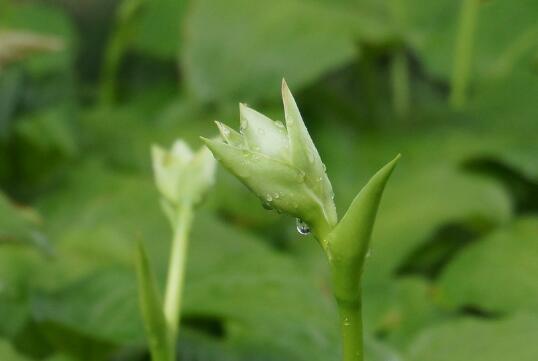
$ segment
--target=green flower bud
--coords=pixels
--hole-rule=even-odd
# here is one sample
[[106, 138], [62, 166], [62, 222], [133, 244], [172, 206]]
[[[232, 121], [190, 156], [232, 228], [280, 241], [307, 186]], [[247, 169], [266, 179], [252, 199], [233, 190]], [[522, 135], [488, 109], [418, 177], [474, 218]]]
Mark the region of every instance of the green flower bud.
[[163, 199], [163, 206], [168, 215], [181, 204], [189, 204], [194, 205], [200, 202], [210, 186], [214, 183], [214, 177], [216, 163], [213, 157], [207, 148], [203, 147], [195, 153], [190, 148], [183, 140], [177, 140], [169, 151], [162, 148], [156, 145], [152, 146], [152, 156], [155, 180], [158, 189]]
[[306, 128], [294, 99], [284, 80], [282, 86], [282, 96], [284, 105], [286, 125], [280, 122], [276, 122], [243, 104], [240, 105], [240, 134], [223, 124], [217, 122], [223, 141], [202, 138], [215, 156], [228, 170], [234, 174], [261, 199], [265, 205], [301, 219], [309, 225], [315, 236], [321, 239], [333, 228], [337, 221], [336, 209], [333, 200], [332, 187], [320, 157]]

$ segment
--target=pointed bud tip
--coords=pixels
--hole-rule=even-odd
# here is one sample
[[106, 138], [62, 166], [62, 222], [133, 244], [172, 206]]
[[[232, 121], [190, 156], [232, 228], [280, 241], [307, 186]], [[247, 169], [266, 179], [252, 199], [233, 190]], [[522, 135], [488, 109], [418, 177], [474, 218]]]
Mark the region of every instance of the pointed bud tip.
[[[217, 127], [219, 130], [222, 135], [222, 131], [225, 127], [225, 126], [222, 122], [215, 120], [214, 122]], [[202, 138], [204, 137], [199, 137]]]
[[285, 79], [286, 78], [282, 78], [281, 88], [282, 96], [288, 96], [291, 92], [287, 83]]

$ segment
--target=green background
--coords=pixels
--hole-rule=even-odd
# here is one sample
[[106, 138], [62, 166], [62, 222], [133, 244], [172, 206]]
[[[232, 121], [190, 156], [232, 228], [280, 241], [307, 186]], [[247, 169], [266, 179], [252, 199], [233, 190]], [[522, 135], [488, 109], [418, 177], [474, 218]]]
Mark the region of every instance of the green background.
[[[178, 137], [197, 147], [200, 135], [215, 136], [214, 119], [239, 127], [238, 101], [245, 102], [276, 120], [284, 118], [279, 91], [283, 76], [291, 87], [332, 181], [340, 216], [369, 177], [397, 153], [404, 155], [387, 188], [375, 229], [363, 281], [367, 361], [535, 361], [538, 357], [538, 39], [538, 3], [534, 1], [480, 1], [472, 51], [466, 102], [460, 110], [448, 106], [460, 6], [456, 0], [234, 0], [12, 1], [0, 0], [0, 29], [29, 31], [61, 38], [64, 50], [31, 56], [0, 69], [0, 361], [136, 361], [149, 360], [138, 308], [134, 262], [136, 241], [144, 242], [162, 287], [171, 235], [153, 184], [149, 148], [154, 142], [168, 147]], [[185, 361], [336, 361], [341, 357], [337, 319], [325, 257], [314, 239], [297, 234], [294, 219], [268, 211], [237, 180], [219, 168], [216, 185], [196, 214], [190, 245], [182, 325], [178, 345], [178, 359]], [[395, 59], [404, 59], [404, 72], [395, 71]]]

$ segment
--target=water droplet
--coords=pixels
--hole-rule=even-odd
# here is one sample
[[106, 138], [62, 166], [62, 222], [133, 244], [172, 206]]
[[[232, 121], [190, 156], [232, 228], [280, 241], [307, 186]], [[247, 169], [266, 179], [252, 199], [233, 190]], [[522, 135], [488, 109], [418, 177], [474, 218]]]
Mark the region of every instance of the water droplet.
[[280, 194], [277, 192], [276, 191], [273, 195], [274, 200], [275, 199], [279, 199], [280, 198]]
[[273, 200], [273, 196], [272, 198], [271, 194], [268, 193], [266, 196], [266, 200], [267, 202], [271, 202]]
[[271, 210], [273, 209], [271, 205], [271, 204], [268, 203], [264, 201], [262, 201], [262, 207], [267, 210]]
[[346, 326], [346, 327], [351, 325], [351, 322], [349, 318], [347, 317], [345, 317], [343, 321], [343, 325]]
[[243, 134], [243, 133], [248, 127], [248, 122], [246, 120], [242, 119], [240, 123], [240, 133]]
[[304, 221], [299, 218], [297, 218], [296, 221], [297, 231], [302, 235], [308, 235], [310, 232], [310, 227]]
[[322, 168], [325, 173], [327, 169], [325, 164], [323, 162], [322, 164]]

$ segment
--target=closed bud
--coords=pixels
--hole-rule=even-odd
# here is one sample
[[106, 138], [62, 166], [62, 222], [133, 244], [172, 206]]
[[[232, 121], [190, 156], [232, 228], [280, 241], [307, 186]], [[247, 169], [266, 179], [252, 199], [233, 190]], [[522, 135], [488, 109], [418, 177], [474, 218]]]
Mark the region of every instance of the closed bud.
[[200, 202], [210, 186], [214, 183], [214, 175], [216, 162], [207, 148], [203, 147], [195, 153], [190, 148], [183, 140], [177, 140], [169, 151], [155, 144], [152, 148], [152, 157], [155, 181], [158, 189], [163, 199], [163, 205], [168, 215], [181, 204], [189, 204], [194, 205]]
[[286, 124], [275, 121], [243, 104], [240, 105], [240, 133], [221, 123], [217, 123], [223, 141], [203, 139], [218, 160], [260, 198], [265, 205], [301, 219], [309, 225], [316, 237], [322, 239], [337, 222], [337, 217], [332, 195], [332, 187], [320, 157], [306, 128], [294, 99], [284, 80], [282, 88]]

